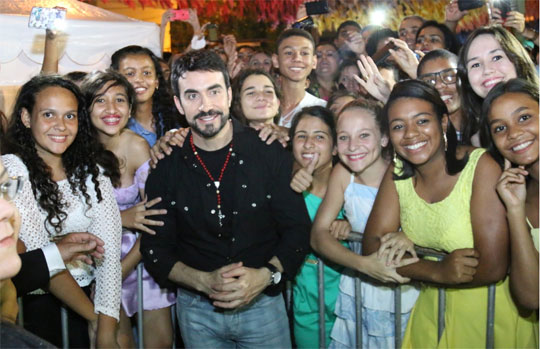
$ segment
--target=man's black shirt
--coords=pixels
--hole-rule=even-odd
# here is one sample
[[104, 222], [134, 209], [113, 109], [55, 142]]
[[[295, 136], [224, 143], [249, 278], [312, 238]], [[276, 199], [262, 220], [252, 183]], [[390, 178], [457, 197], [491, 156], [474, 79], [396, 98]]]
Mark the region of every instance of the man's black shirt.
[[[167, 214], [159, 217], [165, 224], [160, 227], [155, 227], [156, 235], [142, 234], [141, 251], [146, 268], [160, 285], [174, 288], [178, 286], [168, 280], [168, 276], [175, 263], [179, 261], [197, 270], [212, 271], [234, 262], [243, 262], [244, 266], [255, 268], [263, 267], [273, 256], [277, 256], [283, 266], [285, 278], [293, 279], [309, 248], [309, 235], [311, 224], [302, 196], [294, 192], [289, 186], [292, 170], [292, 155], [276, 142], [268, 146], [259, 139], [255, 131], [233, 120], [233, 152], [220, 187], [224, 201], [222, 210], [230, 221], [220, 229], [217, 214], [215, 186], [194, 155], [189, 142], [189, 133], [183, 148], [174, 148], [172, 154], [159, 162], [156, 169], [149, 175], [146, 185], [146, 192], [149, 200], [159, 196], [163, 200], [155, 206], [167, 209]], [[269, 289], [264, 292], [276, 294]], [[209, 158], [203, 154], [203, 161]]]

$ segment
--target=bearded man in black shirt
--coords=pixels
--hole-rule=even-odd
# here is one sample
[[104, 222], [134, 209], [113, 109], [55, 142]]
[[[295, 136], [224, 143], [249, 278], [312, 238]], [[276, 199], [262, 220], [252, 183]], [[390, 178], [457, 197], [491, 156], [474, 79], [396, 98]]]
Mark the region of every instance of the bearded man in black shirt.
[[278, 144], [267, 145], [259, 139], [255, 131], [230, 118], [229, 110], [232, 99], [230, 82], [226, 67], [217, 54], [207, 50], [191, 52], [177, 59], [172, 68], [171, 78], [178, 110], [186, 117], [191, 129], [182, 148], [174, 148], [171, 155], [160, 161], [148, 178], [146, 188], [148, 198], [163, 197], [158, 207], [168, 210], [163, 217], [164, 226], [156, 227], [156, 235], [143, 234], [141, 246], [145, 266], [160, 285], [179, 289], [177, 302], [179, 322], [185, 347], [291, 347], [288, 322], [281, 290], [285, 279], [293, 279], [309, 248], [310, 221], [302, 196], [295, 193], [289, 187], [292, 169], [292, 156]]

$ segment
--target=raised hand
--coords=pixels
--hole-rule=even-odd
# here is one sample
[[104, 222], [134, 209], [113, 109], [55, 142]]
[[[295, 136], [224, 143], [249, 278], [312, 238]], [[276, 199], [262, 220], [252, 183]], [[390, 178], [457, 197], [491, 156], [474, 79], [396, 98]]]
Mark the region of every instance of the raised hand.
[[377, 67], [372, 58], [364, 55], [361, 55], [359, 60], [357, 62], [358, 67], [363, 78], [362, 80], [358, 75], [354, 75], [354, 79], [372, 96], [378, 100], [386, 103], [390, 94], [391, 90], [389, 83], [382, 77]]
[[505, 27], [514, 28], [519, 33], [523, 33], [525, 30], [525, 19], [523, 14], [517, 11], [511, 11], [507, 13], [507, 17], [505, 21], [504, 20], [504, 25]]
[[461, 11], [459, 9], [458, 2], [456, 1], [450, 1], [450, 3], [445, 6], [445, 21], [450, 22], [457, 22], [463, 18], [468, 12], [467, 10]]
[[309, 189], [313, 181], [313, 173], [318, 163], [319, 157], [319, 153], [314, 153], [313, 158], [306, 168], [300, 168], [294, 175], [291, 181], [290, 186], [295, 192], [300, 193]]
[[511, 168], [511, 162], [505, 159], [505, 170], [501, 175], [497, 184], [496, 189], [499, 196], [509, 211], [516, 209], [525, 210], [526, 188], [526, 177], [528, 173], [522, 165], [517, 168]]
[[310, 1], [306, 1], [299, 4], [296, 15], [296, 21], [300, 20], [305, 17], [307, 17], [307, 12], [305, 4], [305, 2], [309, 2]]
[[347, 39], [345, 42], [348, 48], [358, 56], [362, 55], [360, 54], [365, 54], [365, 49], [366, 43], [361, 33], [359, 32], [353, 31], [349, 31], [347, 34]]
[[[223, 43], [224, 51], [229, 61], [231, 60], [236, 52], [236, 48], [237, 42], [235, 36], [232, 34], [228, 34], [223, 37]], [[233, 59], [236, 60], [236, 58]]]
[[488, 5], [490, 9], [491, 14], [490, 19], [490, 25], [504, 25], [504, 20], [503, 20], [501, 11], [499, 8], [492, 6], [489, 5], [489, 2]]
[[172, 19], [174, 16], [174, 10], [172, 9], [168, 9], [162, 14], [161, 21], [161, 25], [162, 27], [172, 20]]
[[412, 79], [416, 79], [417, 75], [417, 68], [419, 63], [418, 59], [413, 51], [408, 47], [407, 43], [403, 41], [398, 39], [392, 38], [391, 40], [395, 45], [397, 49], [389, 49], [389, 53], [394, 60], [405, 73]]
[[204, 32], [204, 28], [201, 28], [196, 9], [188, 8], [189, 18], [184, 21], [188, 23], [193, 27], [194, 33], [194, 37], [195, 35], [200, 38], [202, 37]]

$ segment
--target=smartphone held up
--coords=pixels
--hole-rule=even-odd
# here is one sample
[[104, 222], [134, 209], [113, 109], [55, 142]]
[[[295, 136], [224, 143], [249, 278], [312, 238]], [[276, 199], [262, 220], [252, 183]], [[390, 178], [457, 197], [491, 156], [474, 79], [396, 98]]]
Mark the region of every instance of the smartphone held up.
[[186, 21], [190, 19], [189, 11], [185, 9], [182, 9], [178, 10], [174, 10], [172, 11], [173, 15], [171, 18], [171, 21]]
[[212, 42], [217, 42], [219, 39], [218, 28], [219, 27], [215, 24], [212, 23], [207, 26], [208, 34], [208, 40]]
[[33, 7], [30, 14], [29, 19], [28, 26], [32, 28], [41, 29], [57, 30], [61, 30], [65, 28], [66, 16], [67, 9], [59, 7], [52, 8], [38, 7]]
[[389, 49], [397, 50], [397, 46], [392, 42], [388, 42], [387, 44], [375, 53], [372, 57], [372, 58], [375, 63], [375, 64], [379, 64], [385, 62], [390, 55]]
[[306, 2], [305, 4], [306, 8], [306, 12], [308, 16], [315, 15], [325, 14], [329, 12], [328, 2], [324, 0], [322, 1]]

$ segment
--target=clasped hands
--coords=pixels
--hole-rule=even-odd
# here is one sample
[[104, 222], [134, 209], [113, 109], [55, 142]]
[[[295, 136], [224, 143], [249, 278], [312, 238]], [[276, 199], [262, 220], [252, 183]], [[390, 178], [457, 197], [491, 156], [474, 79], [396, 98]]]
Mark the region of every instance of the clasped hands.
[[269, 284], [271, 273], [267, 268], [252, 268], [243, 266], [243, 262], [237, 262], [222, 267], [212, 272], [208, 272], [202, 273], [201, 281], [202, 287], [202, 291], [209, 296], [212, 301], [214, 306], [227, 309], [233, 309], [241, 307], [248, 304], [266, 288]]
[[[458, 284], [470, 282], [472, 281], [479, 263], [478, 260], [480, 256], [478, 252], [473, 248], [462, 248], [454, 250], [443, 258], [440, 262], [440, 271], [437, 275], [435, 282], [443, 284]], [[418, 258], [414, 248], [414, 244], [406, 236], [404, 232], [392, 232], [385, 235], [381, 238], [381, 244], [377, 254], [379, 260], [384, 260], [387, 267], [399, 268], [417, 262]], [[410, 254], [411, 258], [404, 258], [406, 253]]]

